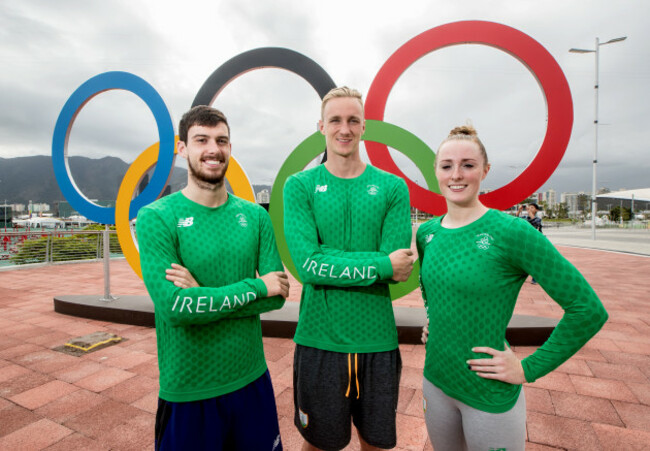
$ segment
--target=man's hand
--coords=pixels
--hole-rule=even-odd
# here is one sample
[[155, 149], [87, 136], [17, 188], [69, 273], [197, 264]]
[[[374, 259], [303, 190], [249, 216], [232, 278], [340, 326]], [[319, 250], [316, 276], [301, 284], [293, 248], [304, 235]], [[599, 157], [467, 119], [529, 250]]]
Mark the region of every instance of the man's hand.
[[266, 286], [267, 290], [267, 296], [269, 297], [279, 295], [286, 299], [289, 295], [289, 285], [288, 276], [283, 272], [278, 271], [274, 272], [271, 272], [260, 277], [264, 282]]
[[172, 268], [166, 270], [166, 279], [174, 283], [174, 285], [178, 287], [183, 288], [199, 287], [199, 285], [194, 278], [190, 272], [184, 267], [178, 264], [172, 263]]
[[424, 326], [423, 326], [421, 339], [422, 343], [426, 345], [427, 341], [428, 341], [429, 329], [429, 321], [427, 318], [427, 324]]
[[499, 380], [511, 384], [521, 384], [526, 382], [524, 371], [520, 361], [506, 343], [504, 351], [499, 351], [495, 349], [487, 347], [478, 347], [472, 348], [472, 352], [490, 354], [492, 359], [476, 359], [468, 360], [469, 369], [476, 372], [478, 376], [489, 379]]
[[392, 279], [398, 282], [406, 281], [409, 277], [412, 271], [415, 258], [412, 251], [409, 249], [398, 249], [389, 255], [393, 270], [393, 274]]

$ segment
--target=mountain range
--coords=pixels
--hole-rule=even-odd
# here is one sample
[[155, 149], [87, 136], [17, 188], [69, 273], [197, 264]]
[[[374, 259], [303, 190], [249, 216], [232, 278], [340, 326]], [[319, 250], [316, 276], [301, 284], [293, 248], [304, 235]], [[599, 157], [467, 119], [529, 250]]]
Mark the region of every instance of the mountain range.
[[[10, 203], [21, 203], [27, 205], [30, 200], [35, 203], [48, 203], [52, 207], [55, 202], [65, 200], [54, 175], [52, 160], [51, 156], [29, 156], [5, 159], [0, 157], [0, 201]], [[88, 199], [101, 200], [112, 200], [116, 199], [119, 186], [130, 165], [117, 157], [105, 157], [98, 160], [80, 156], [69, 156], [68, 163], [75, 184]], [[186, 182], [186, 169], [175, 167], [169, 183], [173, 192], [182, 184]]]
[[[65, 200], [55, 177], [51, 156], [29, 156], [12, 158], [0, 158], [0, 202], [12, 204], [16, 203], [28, 205], [30, 200], [34, 203], [48, 203], [53, 210], [55, 202]], [[126, 172], [130, 165], [117, 157], [107, 157], [96, 159], [79, 156], [69, 156], [68, 163], [74, 182], [79, 189], [88, 199], [99, 200], [115, 200], [119, 187]], [[171, 192], [177, 191], [185, 186], [187, 182], [187, 169], [175, 166], [169, 181]], [[263, 189], [270, 190], [271, 186], [253, 185], [255, 193]]]

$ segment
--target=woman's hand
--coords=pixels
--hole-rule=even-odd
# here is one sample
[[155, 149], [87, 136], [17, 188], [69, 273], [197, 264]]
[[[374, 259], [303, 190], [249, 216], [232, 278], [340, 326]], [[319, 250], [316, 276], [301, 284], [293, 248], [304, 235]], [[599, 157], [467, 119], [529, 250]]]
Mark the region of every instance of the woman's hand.
[[492, 359], [473, 359], [466, 361], [470, 369], [476, 372], [478, 376], [488, 379], [498, 380], [512, 384], [521, 384], [526, 382], [524, 371], [520, 361], [506, 343], [504, 351], [499, 351], [495, 349], [487, 347], [478, 347], [472, 348], [472, 352], [490, 354]]
[[199, 285], [194, 278], [190, 272], [184, 267], [178, 264], [172, 263], [172, 268], [166, 270], [166, 279], [174, 283], [174, 285], [178, 287], [183, 288], [199, 287]]

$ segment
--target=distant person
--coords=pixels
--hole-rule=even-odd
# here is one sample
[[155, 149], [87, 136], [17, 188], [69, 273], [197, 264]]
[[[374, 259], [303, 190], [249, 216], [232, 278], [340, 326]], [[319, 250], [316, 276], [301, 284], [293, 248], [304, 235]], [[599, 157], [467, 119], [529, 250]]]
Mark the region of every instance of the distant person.
[[539, 206], [534, 202], [532, 202], [526, 206], [526, 211], [524, 211], [524, 206], [520, 204], [518, 212], [518, 216], [523, 218], [527, 220], [531, 225], [541, 232], [542, 230], [542, 218], [536, 215], [539, 211]]
[[260, 313], [282, 307], [289, 292], [289, 282], [278, 253], [269, 216], [264, 208], [227, 193], [224, 180], [231, 153], [230, 129], [223, 113], [211, 107], [197, 106], [186, 113], [180, 121], [178, 153], [188, 161], [188, 184], [183, 190], [160, 199], [140, 210], [136, 221], [144, 283], [154, 303], [160, 379], [160, 388], [155, 430], [155, 446], [157, 450], [282, 450], [274, 393], [263, 352]]
[[518, 207], [516, 216], [524, 219], [528, 217], [527, 205], [525, 204], [520, 204]]
[[366, 164], [361, 160], [359, 146], [365, 127], [363, 100], [358, 91], [345, 87], [332, 89], [323, 99], [319, 127], [326, 140], [327, 161], [318, 167], [295, 174], [287, 180], [284, 190], [284, 227], [290, 253], [303, 284], [299, 319], [295, 336], [294, 383], [295, 424], [305, 440], [302, 450], [341, 450], [351, 440], [351, 421], [356, 426], [362, 450], [394, 448], [396, 444], [396, 419], [401, 363], [389, 284], [409, 279], [415, 257], [410, 249], [412, 234], [408, 188], [403, 179]]
[[[521, 217], [525, 218], [532, 226], [540, 232], [542, 232], [542, 219], [537, 214], [540, 209], [539, 208], [538, 204], [534, 203], [528, 203], [526, 210]], [[531, 284], [538, 285], [534, 277], [531, 277]], [[524, 210], [521, 205], [519, 211]]]
[[[526, 409], [522, 383], [535, 381], [559, 366], [574, 354], [602, 327], [608, 316], [597, 296], [578, 270], [561, 255], [547, 239], [520, 219], [484, 206], [479, 199], [480, 185], [490, 169], [485, 149], [472, 126], [454, 128], [438, 149], [435, 164], [435, 173], [447, 205], [447, 213], [420, 226], [416, 238], [421, 268], [422, 293], [429, 321], [423, 384], [425, 420], [433, 448], [438, 451], [506, 449], [510, 451], [523, 451], [526, 437]], [[535, 275], [548, 294], [564, 309], [564, 314], [550, 338], [532, 354], [520, 361], [505, 341], [505, 332], [512, 315], [519, 292], [528, 274]]]

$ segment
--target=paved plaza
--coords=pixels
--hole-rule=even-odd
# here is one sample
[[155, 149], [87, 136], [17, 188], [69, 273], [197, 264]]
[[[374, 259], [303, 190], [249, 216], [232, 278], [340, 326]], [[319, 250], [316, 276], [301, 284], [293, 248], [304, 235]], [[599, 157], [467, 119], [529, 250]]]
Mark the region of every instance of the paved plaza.
[[615, 228], [601, 229], [596, 229], [596, 239], [594, 240], [592, 236], [592, 230], [588, 227], [565, 227], [559, 228], [545, 227], [543, 230], [544, 234], [557, 246], [566, 245], [570, 246], [603, 250], [617, 251], [650, 256], [650, 229], [619, 229]]
[[[68, 294], [103, 294], [102, 262], [92, 262], [0, 271], [0, 450], [153, 450], [153, 432], [158, 389], [155, 329], [102, 322], [67, 316], [53, 312], [53, 296]], [[650, 256], [650, 249], [647, 231], [619, 240], [623, 236], [599, 231], [599, 241], [590, 244], [581, 238], [586, 229], [566, 238], [571, 231], [561, 229], [547, 233], [559, 249], [585, 276], [599, 295], [611, 317], [603, 329], [576, 355], [554, 372], [525, 387], [527, 406], [527, 450], [619, 450], [650, 449]], [[423, 419], [421, 383], [425, 352], [423, 345], [400, 345], [403, 367], [397, 416], [399, 450], [431, 450]], [[300, 449], [301, 439], [293, 424], [292, 377], [293, 342], [288, 339], [264, 338], [265, 352], [274, 385], [284, 448], [291, 451]], [[71, 338], [99, 331], [113, 333], [125, 338], [124, 342], [78, 357], [71, 356], [53, 350]], [[514, 313], [559, 318], [563, 312], [545, 293], [541, 287], [525, 283]], [[112, 260], [111, 265], [111, 290], [114, 295], [146, 295], [144, 286], [124, 260]], [[418, 308], [423, 305], [417, 291], [397, 301], [396, 305]], [[300, 285], [293, 281], [289, 302], [299, 301]], [[518, 347], [514, 349], [520, 358], [534, 351], [534, 347]], [[359, 450], [358, 441], [354, 440], [346, 449]], [[585, 247], [599, 247], [627, 253], [589, 249]]]

